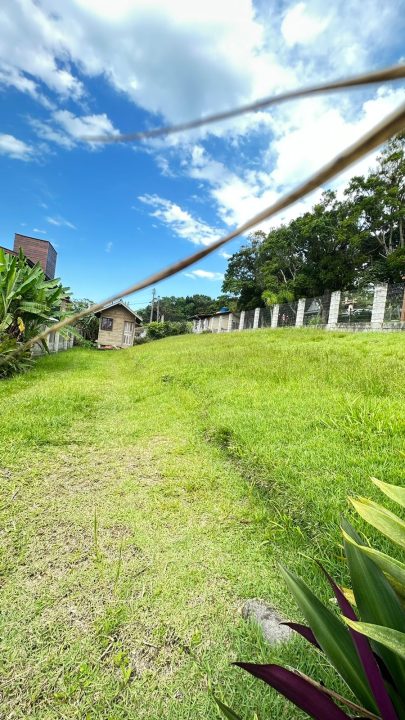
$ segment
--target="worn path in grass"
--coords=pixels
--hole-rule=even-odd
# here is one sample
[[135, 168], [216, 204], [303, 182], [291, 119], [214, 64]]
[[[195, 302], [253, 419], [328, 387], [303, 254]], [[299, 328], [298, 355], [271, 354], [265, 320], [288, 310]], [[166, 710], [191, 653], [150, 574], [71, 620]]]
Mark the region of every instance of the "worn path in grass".
[[328, 598], [323, 582], [299, 552], [322, 556], [329, 568], [341, 576], [338, 518], [349, 492], [376, 495], [366, 479], [372, 474], [393, 482], [400, 481], [404, 396], [403, 381], [404, 343], [400, 335], [332, 335], [316, 332], [263, 331], [238, 335], [174, 338], [116, 353], [77, 350], [40, 360], [34, 372], [0, 384], [2, 525], [2, 625], [1, 674], [2, 712], [5, 718], [184, 719], [218, 717], [208, 689], [210, 685], [245, 718], [297, 718], [297, 712], [272, 692], [228, 665], [233, 659], [280, 660], [330, 681], [332, 677], [311, 652], [303, 661], [303, 644], [298, 638], [277, 651], [268, 651], [255, 628], [241, 621], [239, 610], [245, 598], [268, 597], [286, 616], [296, 612], [278, 576], [277, 562], [281, 560], [298, 570]]

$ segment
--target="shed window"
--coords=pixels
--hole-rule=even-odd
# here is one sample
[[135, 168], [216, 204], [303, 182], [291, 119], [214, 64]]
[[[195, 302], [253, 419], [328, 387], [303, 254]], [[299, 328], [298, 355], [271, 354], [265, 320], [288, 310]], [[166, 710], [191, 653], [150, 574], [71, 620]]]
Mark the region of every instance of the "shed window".
[[113, 318], [102, 316], [101, 319], [101, 330], [110, 331], [112, 331], [113, 327]]

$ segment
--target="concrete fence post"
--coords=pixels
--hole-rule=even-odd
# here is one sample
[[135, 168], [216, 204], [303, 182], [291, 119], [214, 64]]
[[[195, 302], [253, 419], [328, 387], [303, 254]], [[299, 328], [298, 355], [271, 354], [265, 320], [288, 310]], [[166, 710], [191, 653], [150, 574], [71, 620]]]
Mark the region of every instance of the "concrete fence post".
[[228, 320], [227, 331], [230, 332], [232, 331], [233, 318], [233, 314], [231, 313], [229, 313]]
[[371, 329], [378, 329], [382, 327], [384, 319], [386, 301], [387, 297], [388, 284], [383, 284], [377, 284], [374, 289], [374, 294], [372, 310], [371, 323]]
[[303, 325], [305, 307], [306, 299], [301, 297], [298, 301], [296, 319], [296, 327], [302, 327]]
[[253, 325], [253, 329], [258, 329], [259, 325], [260, 313], [260, 308], [255, 308], [254, 315]]
[[332, 329], [336, 327], [338, 319], [339, 309], [340, 304], [341, 292], [339, 291], [335, 291], [331, 293], [329, 313], [327, 325], [327, 329]]
[[271, 328], [277, 328], [278, 324], [279, 306], [279, 304], [275, 304], [273, 307], [273, 309], [271, 321]]
[[239, 327], [239, 331], [244, 329], [245, 316], [245, 312], [246, 311], [242, 310], [240, 316]]

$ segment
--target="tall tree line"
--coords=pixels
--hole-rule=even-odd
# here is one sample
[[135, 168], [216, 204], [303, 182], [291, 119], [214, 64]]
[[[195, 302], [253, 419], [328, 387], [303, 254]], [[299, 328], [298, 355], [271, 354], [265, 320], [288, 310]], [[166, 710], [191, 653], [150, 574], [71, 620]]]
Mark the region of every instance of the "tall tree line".
[[[195, 294], [187, 297], [164, 296], [159, 299], [159, 314], [167, 321], [173, 322], [186, 320], [195, 315], [207, 313], [208, 314], [218, 311], [222, 306], [226, 306], [230, 309], [236, 309], [236, 299], [228, 295], [220, 295], [216, 300], [204, 294]], [[151, 309], [151, 303], [144, 308], [137, 311], [141, 316], [144, 322], [149, 322]], [[153, 313], [153, 319], [156, 320], [156, 304]]]
[[303, 297], [317, 296], [333, 290], [359, 287], [375, 282], [401, 282], [405, 273], [405, 133], [390, 141], [379, 155], [377, 167], [365, 176], [353, 176], [340, 199], [335, 191], [327, 191], [311, 211], [285, 225], [271, 229], [267, 235], [260, 231], [252, 233], [247, 244], [230, 258], [224, 280], [223, 291], [237, 297], [238, 308], [248, 309], [276, 302], [287, 302]]

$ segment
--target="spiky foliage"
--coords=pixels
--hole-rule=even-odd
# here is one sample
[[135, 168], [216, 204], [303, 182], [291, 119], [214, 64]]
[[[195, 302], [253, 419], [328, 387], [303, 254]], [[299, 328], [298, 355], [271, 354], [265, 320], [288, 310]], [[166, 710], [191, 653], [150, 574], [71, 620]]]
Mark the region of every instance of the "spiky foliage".
[[[403, 720], [405, 716], [405, 613], [403, 604], [405, 597], [405, 564], [365, 542], [348, 522], [344, 520], [342, 528], [345, 554], [351, 580], [355, 611], [347, 598], [349, 593], [343, 592], [329, 575], [324, 571], [334, 593], [341, 613], [340, 618], [318, 599], [301, 579], [285, 568], [281, 570], [287, 584], [309, 626], [294, 624], [290, 625], [327, 657], [348, 686], [356, 700], [339, 695], [299, 672], [286, 669], [277, 665], [260, 665], [249, 663], [237, 663], [240, 667], [264, 681], [286, 697], [309, 716], [321, 720], [341, 719], [354, 717], [377, 718], [384, 720]], [[400, 548], [405, 549], [405, 522], [398, 516], [381, 505], [364, 498], [350, 500], [362, 518]], [[372, 478], [378, 488], [392, 500], [405, 508], [405, 488], [388, 484]], [[241, 720], [231, 711], [220, 703], [219, 708], [225, 716]]]

